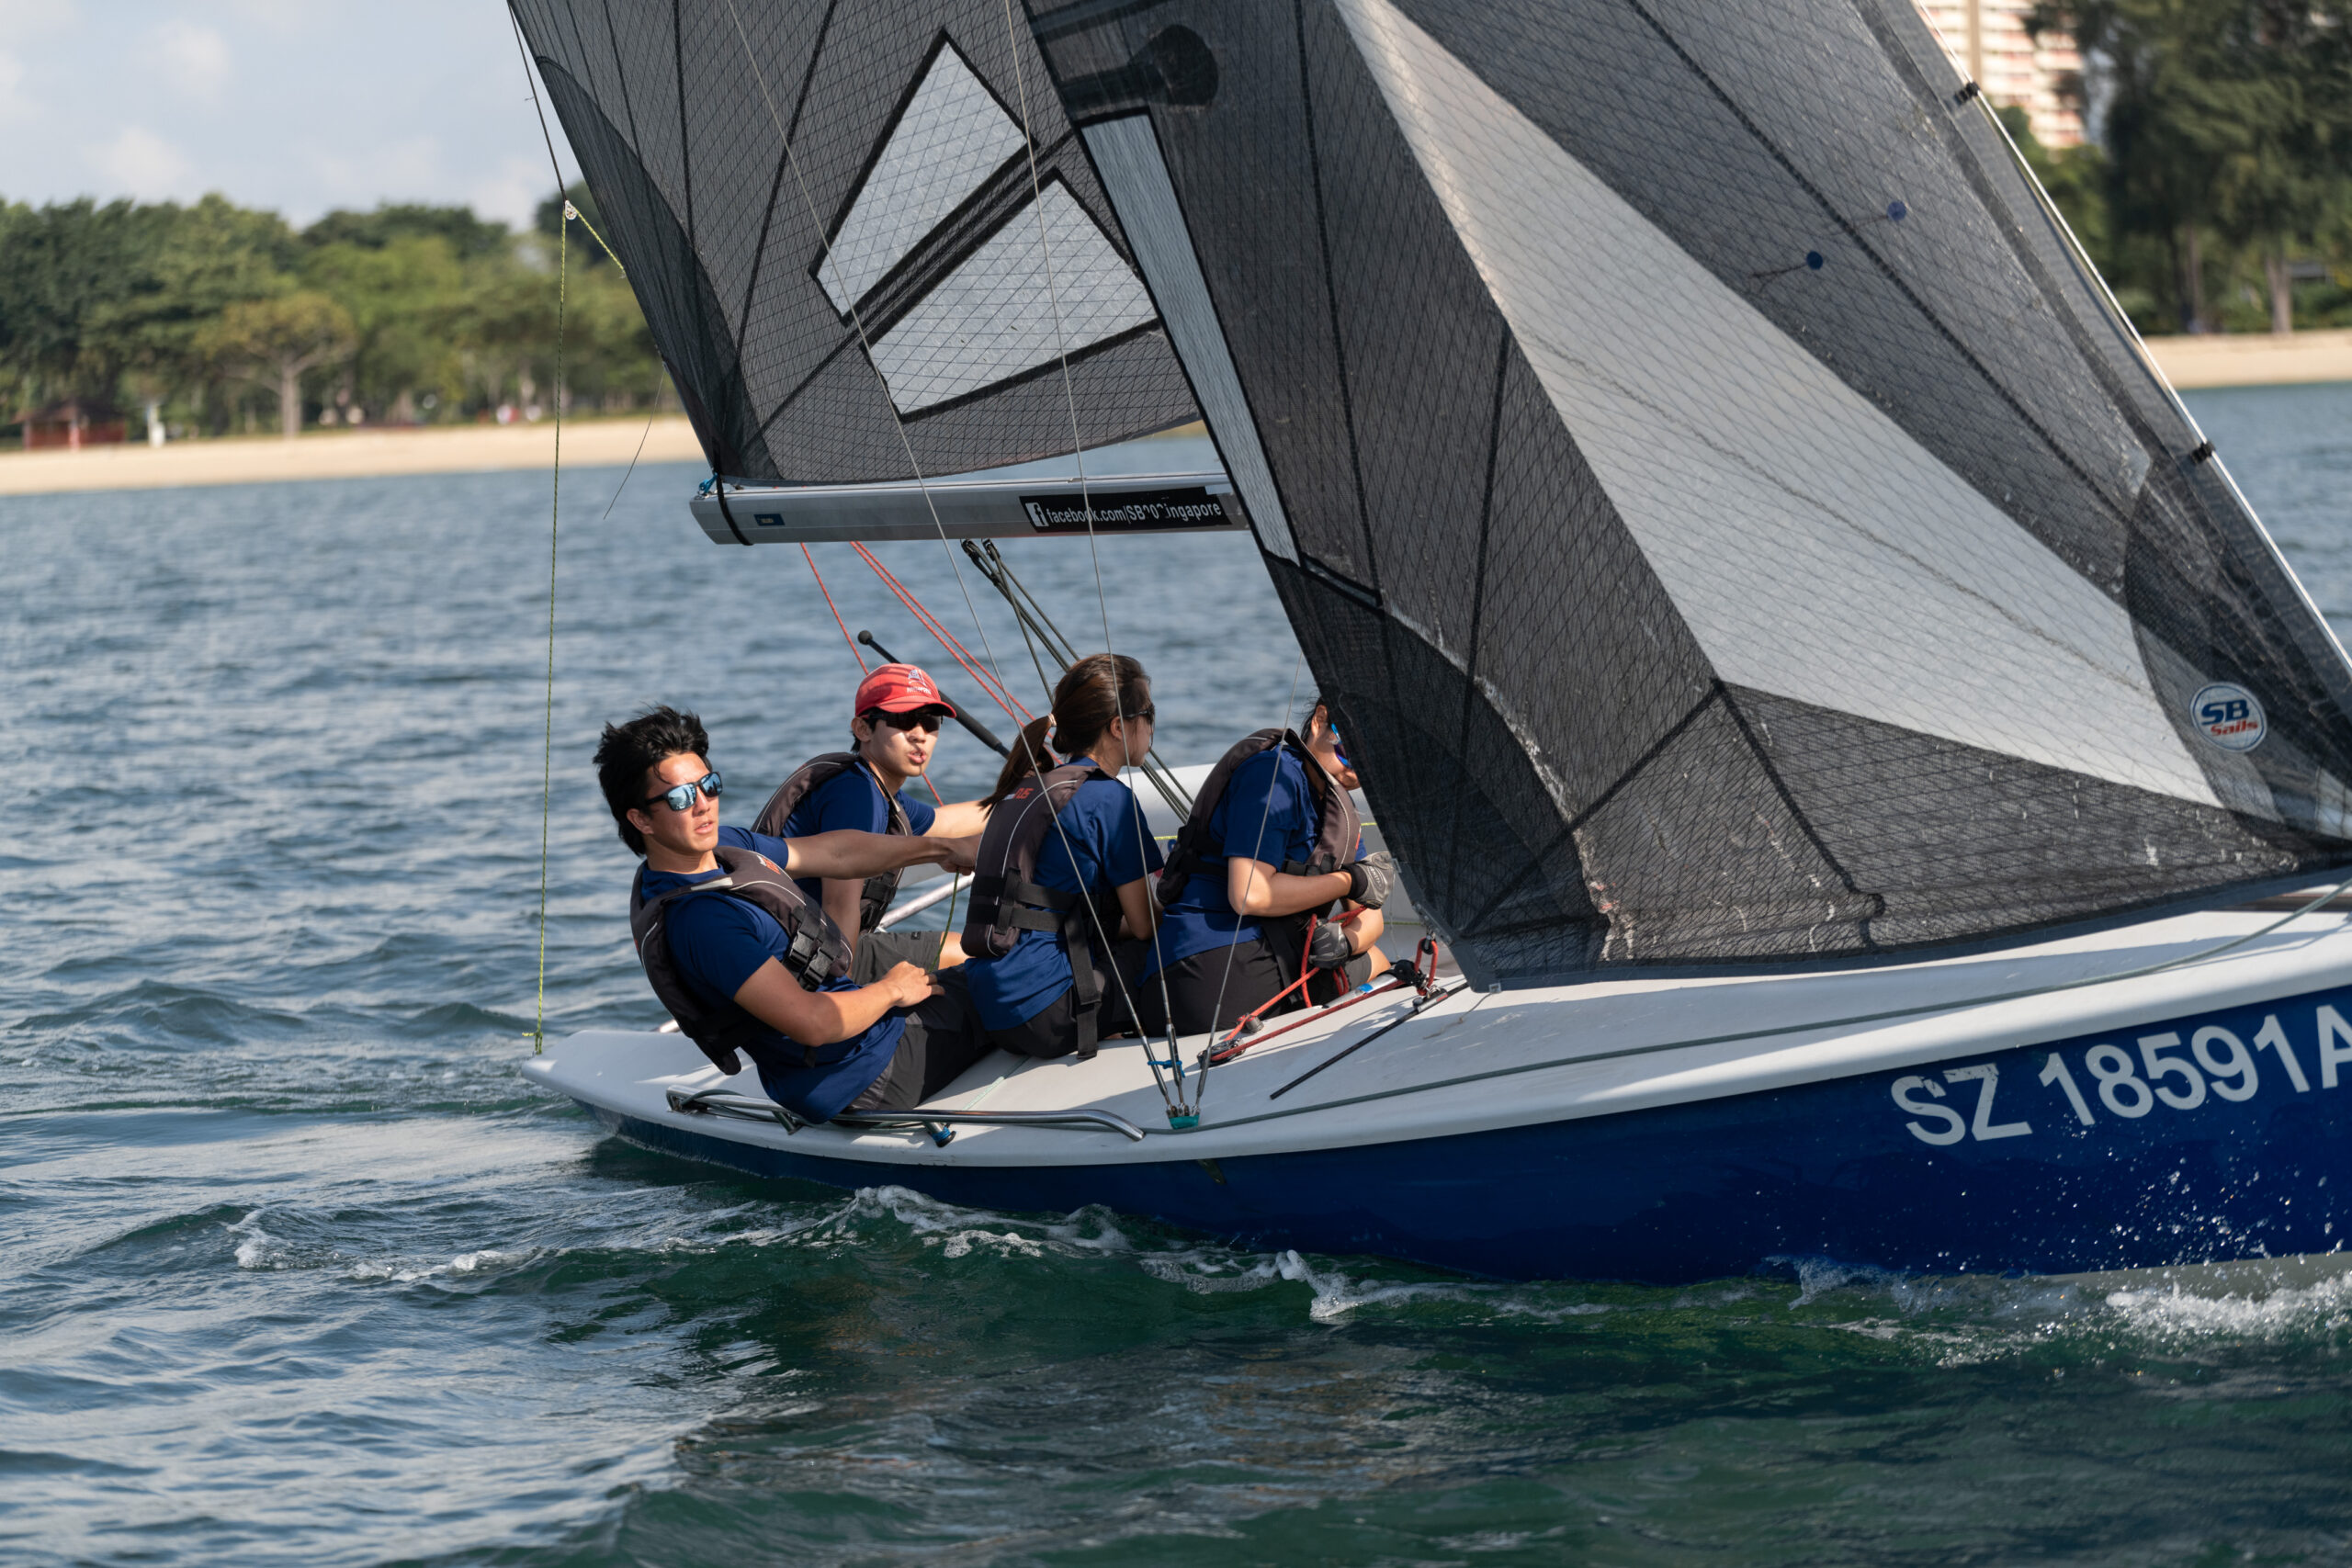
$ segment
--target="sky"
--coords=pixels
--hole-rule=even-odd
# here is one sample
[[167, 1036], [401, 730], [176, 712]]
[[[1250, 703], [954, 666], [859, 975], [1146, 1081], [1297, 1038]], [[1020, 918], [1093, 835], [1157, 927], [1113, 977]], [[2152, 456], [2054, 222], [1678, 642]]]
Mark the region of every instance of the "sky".
[[[215, 190], [243, 206], [275, 209], [300, 226], [335, 208], [371, 209], [386, 200], [470, 205], [478, 214], [522, 227], [554, 186], [503, 3], [491, 0], [0, 0], [0, 198], [37, 205], [81, 197], [188, 200]], [[577, 168], [550, 114], [549, 122], [568, 176]]]

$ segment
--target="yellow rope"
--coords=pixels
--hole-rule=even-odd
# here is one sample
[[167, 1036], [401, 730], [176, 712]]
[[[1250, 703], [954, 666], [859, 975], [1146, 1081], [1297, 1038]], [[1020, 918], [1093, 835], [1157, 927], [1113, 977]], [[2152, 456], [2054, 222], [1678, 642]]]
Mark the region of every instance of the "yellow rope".
[[[568, 223], [560, 223], [558, 327], [554, 364], [554, 456], [551, 479], [549, 578], [546, 672], [546, 705], [543, 739], [543, 776], [536, 1026], [533, 1037], [535, 1056], [544, 1051], [551, 766], [557, 615], [557, 565], [560, 527], [560, 450], [563, 412], [563, 358], [568, 293]], [[576, 215], [569, 201], [564, 205], [567, 217]]]

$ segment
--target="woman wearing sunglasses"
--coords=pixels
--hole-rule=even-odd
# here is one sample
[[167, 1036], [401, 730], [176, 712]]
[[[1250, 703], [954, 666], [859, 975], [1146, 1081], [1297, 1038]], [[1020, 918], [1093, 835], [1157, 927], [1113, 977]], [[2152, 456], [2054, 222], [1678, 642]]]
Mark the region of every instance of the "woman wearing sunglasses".
[[1212, 799], [1216, 773], [1199, 795], [1160, 891], [1165, 908], [1154, 950], [1135, 989], [1146, 1030], [1158, 1033], [1170, 1013], [1179, 1035], [1225, 1029], [1275, 998], [1300, 977], [1302, 960], [1315, 972], [1304, 998], [1293, 991], [1275, 1010], [1331, 999], [1388, 965], [1375, 944], [1384, 930], [1380, 910], [1394, 876], [1386, 852], [1365, 858], [1349, 795], [1360, 782], [1325, 703], [1316, 700], [1304, 734], [1263, 731], [1235, 746], [1217, 768], [1227, 780]]
[[[842, 829], [899, 836], [970, 837], [982, 831], [988, 810], [978, 800], [935, 805], [929, 789], [907, 787], [923, 776], [935, 754], [943, 722], [956, 715], [926, 671], [911, 664], [891, 663], [877, 668], [862, 680], [853, 699], [852, 751], [823, 754], [805, 763], [782, 784], [753, 823], [756, 832], [791, 839]], [[818, 899], [854, 947], [856, 978], [868, 982], [902, 961], [940, 971], [963, 963], [965, 954], [955, 935], [933, 932], [888, 933], [876, 929], [899, 891], [899, 874], [895, 872], [869, 878], [801, 879], [802, 891]]]

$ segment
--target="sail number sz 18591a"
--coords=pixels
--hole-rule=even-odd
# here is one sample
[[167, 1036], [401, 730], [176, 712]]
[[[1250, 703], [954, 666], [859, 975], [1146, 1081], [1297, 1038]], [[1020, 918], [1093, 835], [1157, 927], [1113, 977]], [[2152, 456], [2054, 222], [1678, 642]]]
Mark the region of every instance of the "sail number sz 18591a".
[[[2236, 1103], [2253, 1099], [2264, 1085], [2263, 1053], [2296, 1094], [2312, 1092], [2312, 1081], [2278, 1012], [2267, 1014], [2248, 1041], [2228, 1028], [2211, 1025], [2139, 1035], [2130, 1045], [2103, 1042], [2079, 1050], [2080, 1077], [2064, 1049], [2049, 1051], [2036, 1082], [2062, 1096], [2064, 1111], [2085, 1127], [2098, 1124], [2101, 1113], [2133, 1122], [2162, 1107], [2177, 1111], [2195, 1111], [2211, 1098]], [[1996, 1102], [2000, 1081], [1998, 1066], [1989, 1062], [1943, 1069], [1939, 1076], [1909, 1075], [1894, 1079], [1890, 1091], [1895, 1106], [1911, 1117], [1905, 1128], [1924, 1144], [1944, 1147], [1970, 1139], [1985, 1142], [2031, 1135], [2033, 1110], [2021, 1116]], [[2321, 1089], [2336, 1089], [2343, 1066], [2352, 1063], [2352, 1024], [2332, 1005], [2321, 1004], [2313, 1010], [2311, 1040]], [[1976, 1085], [1974, 1103], [1946, 1085]]]

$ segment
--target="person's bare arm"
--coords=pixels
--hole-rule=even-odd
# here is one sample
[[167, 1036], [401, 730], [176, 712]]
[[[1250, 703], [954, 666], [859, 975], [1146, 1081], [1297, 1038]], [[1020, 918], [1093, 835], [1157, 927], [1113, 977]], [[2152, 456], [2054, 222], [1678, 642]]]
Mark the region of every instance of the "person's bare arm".
[[933, 836], [954, 838], [978, 835], [984, 829], [989, 810], [978, 800], [942, 804], [936, 809], [930, 831]]
[[969, 869], [978, 845], [978, 839], [873, 834], [846, 829], [791, 839], [786, 874], [796, 878], [859, 879], [915, 864], [938, 863], [956, 869]]
[[1227, 898], [1232, 908], [1246, 916], [1282, 916], [1317, 908], [1348, 896], [1352, 881], [1345, 870], [1321, 875], [1300, 876], [1279, 873], [1269, 863], [1236, 856], [1227, 862]]
[[862, 902], [865, 884], [862, 879], [825, 879], [821, 885], [821, 902], [825, 912], [854, 948], [861, 933], [859, 928], [862, 917]]
[[1123, 915], [1122, 931], [1130, 939], [1147, 937], [1152, 933], [1157, 921], [1158, 908], [1148, 890], [1154, 878], [1148, 876], [1119, 886], [1115, 891]]
[[913, 1006], [938, 991], [931, 976], [915, 964], [899, 964], [876, 983], [855, 989], [821, 992], [808, 991], [772, 956], [735, 993], [736, 1003], [760, 1021], [801, 1043], [814, 1045], [832, 1043], [865, 1032], [894, 1007]]

